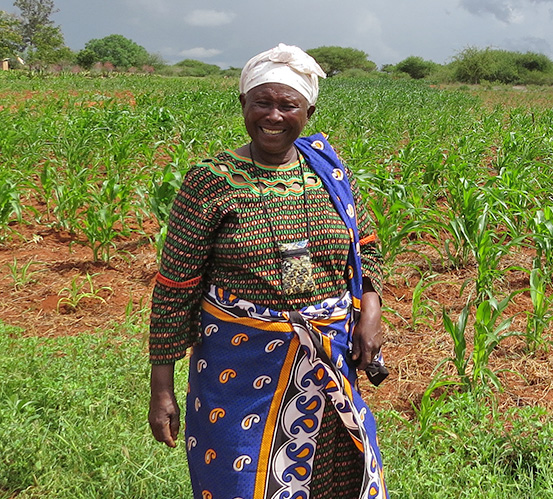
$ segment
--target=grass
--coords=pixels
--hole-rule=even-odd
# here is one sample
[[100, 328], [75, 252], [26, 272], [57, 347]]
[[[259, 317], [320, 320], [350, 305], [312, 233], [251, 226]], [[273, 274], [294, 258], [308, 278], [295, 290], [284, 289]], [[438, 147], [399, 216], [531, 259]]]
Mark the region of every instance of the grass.
[[[553, 217], [551, 208], [553, 145], [552, 89], [528, 89], [523, 93], [460, 87], [446, 90], [411, 81], [332, 79], [323, 81], [317, 110], [304, 133], [324, 131], [353, 171], [378, 224], [376, 228], [386, 259], [387, 285], [414, 277], [433, 276], [443, 282], [451, 269], [464, 276], [458, 296], [433, 294], [429, 284], [421, 284], [412, 307], [412, 325], [430, 345], [448, 325], [443, 314], [458, 322], [464, 303], [470, 304], [462, 330], [457, 331], [457, 373], [456, 384], [473, 375], [470, 394], [444, 393], [440, 378], [433, 379], [412, 423], [392, 411], [379, 414], [383, 451], [391, 497], [552, 497], [553, 479], [548, 451], [552, 433], [550, 416], [537, 409], [517, 409], [501, 414], [494, 407], [496, 396], [481, 397], [482, 389], [499, 374], [486, 368], [502, 337], [515, 332], [509, 321], [523, 317], [529, 356], [546, 355], [552, 342], [550, 327], [553, 306], [550, 276], [553, 265]], [[151, 238], [161, 245], [168, 209], [189, 163], [247, 142], [239, 105], [236, 80], [180, 79], [136, 76], [96, 79], [73, 76], [27, 79], [0, 75], [0, 245], [17, 244], [22, 222], [69, 232], [75, 240], [89, 247], [91, 259], [109, 263], [111, 257], [125, 255], [119, 241], [133, 231], [143, 236], [142, 220], [157, 219], [160, 231]], [[39, 498], [190, 497], [183, 445], [173, 452], [152, 441], [147, 424], [148, 367], [141, 328], [131, 322], [93, 334], [63, 338], [30, 338], [8, 326], [0, 326], [0, 368], [5, 375], [0, 382], [0, 498], [23, 497]], [[497, 324], [478, 318], [479, 305], [493, 299], [498, 303], [510, 300]], [[14, 285], [32, 275], [14, 262], [10, 268]], [[508, 277], [517, 268], [531, 277], [529, 288]], [[513, 305], [529, 293], [533, 301], [523, 315]], [[520, 375], [525, 376], [525, 361], [519, 361]], [[513, 362], [524, 357], [515, 349]], [[75, 286], [75, 300], [83, 291]], [[452, 353], [443, 355], [442, 367]], [[394, 302], [385, 304], [391, 314]]]
[[[0, 497], [69, 499], [192, 497], [188, 475], [184, 444], [173, 451], [156, 442], [151, 435], [147, 421], [149, 367], [141, 335], [122, 336], [113, 331], [73, 337], [47, 338], [23, 337], [17, 329], [0, 325], [0, 371], [5, 373], [0, 382]], [[177, 389], [185, 396], [186, 363], [180, 363]]]
[[433, 416], [434, 431], [420, 438], [412, 423], [405, 421], [395, 412], [384, 412], [377, 415], [380, 426], [380, 438], [390, 498], [442, 499], [479, 498], [507, 499], [514, 497], [534, 497], [544, 499], [553, 498], [553, 462], [550, 457], [549, 444], [553, 435], [553, 422], [542, 408], [520, 408], [503, 413], [495, 410], [482, 400], [472, 394], [464, 393], [450, 397]]
[[[59, 338], [24, 337], [19, 330], [0, 324], [0, 370], [8, 374], [0, 382], [0, 497], [73, 499], [126, 498], [192, 498], [183, 443], [174, 450], [166, 448], [152, 439], [147, 422], [149, 366], [141, 334], [123, 335], [110, 329], [102, 333]], [[553, 462], [550, 458], [550, 443], [553, 438], [553, 420], [541, 409], [523, 408], [500, 413], [483, 398], [470, 393], [449, 396], [429, 414], [428, 431], [421, 432], [418, 422], [409, 421], [395, 411], [383, 411], [377, 414], [387, 482], [391, 498], [468, 498], [553, 497]], [[186, 362], [178, 363], [178, 387], [182, 407], [185, 393]]]

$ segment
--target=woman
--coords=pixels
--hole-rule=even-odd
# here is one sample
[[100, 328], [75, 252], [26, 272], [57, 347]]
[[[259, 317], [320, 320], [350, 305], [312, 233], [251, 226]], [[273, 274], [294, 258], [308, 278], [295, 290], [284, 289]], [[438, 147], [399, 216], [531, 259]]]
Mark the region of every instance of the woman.
[[196, 498], [352, 498], [386, 497], [373, 417], [354, 387], [357, 367], [364, 370], [379, 352], [382, 341], [380, 321], [380, 259], [368, 218], [355, 184], [322, 134], [298, 139], [314, 110], [318, 92], [318, 77], [326, 76], [316, 62], [299, 48], [282, 44], [251, 59], [242, 71], [239, 95], [250, 143], [234, 151], [229, 150], [190, 169], [173, 206], [159, 274], [153, 296], [150, 343], [151, 381], [150, 424], [155, 438], [173, 448], [179, 431], [179, 409], [173, 389], [173, 364], [191, 348], [185, 434], [191, 478]]

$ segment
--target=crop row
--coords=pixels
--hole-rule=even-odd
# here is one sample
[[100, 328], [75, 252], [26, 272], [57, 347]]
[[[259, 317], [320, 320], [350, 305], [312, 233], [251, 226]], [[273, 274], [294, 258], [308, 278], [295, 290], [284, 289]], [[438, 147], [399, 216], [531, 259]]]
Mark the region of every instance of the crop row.
[[[401, 267], [415, 265], [408, 255], [417, 255], [416, 271], [421, 275], [413, 295], [412, 325], [430, 315], [442, 315], [443, 326], [450, 334], [455, 345], [452, 359], [463, 387], [469, 389], [498, 380], [487, 368], [489, 355], [503, 338], [513, 333], [505, 313], [514, 294], [529, 291], [534, 309], [528, 310], [525, 337], [528, 351], [548, 347], [547, 329], [553, 317], [550, 276], [553, 265], [553, 181], [550, 173], [553, 156], [553, 110], [544, 106], [484, 107], [481, 100], [465, 90], [442, 90], [407, 81], [331, 79], [323, 82], [317, 112], [309, 123], [306, 132], [324, 131], [355, 173], [375, 220], [385, 262], [387, 279], [396, 279]], [[133, 232], [144, 232], [143, 221], [154, 217], [159, 223], [159, 232], [149, 235], [160, 248], [171, 202], [190, 163], [246, 141], [235, 80], [182, 80], [136, 77], [91, 80], [76, 76], [42, 80], [4, 80], [0, 109], [0, 239], [17, 238], [17, 222], [32, 221], [74, 233], [90, 247], [92, 259], [108, 262], [118, 250], [118, 239]], [[450, 317], [451, 309], [429, 310], [424, 293], [433, 283], [435, 268], [476, 268], [462, 288], [467, 304], [458, 317]], [[506, 273], [516, 268], [528, 274], [528, 289], [510, 289], [504, 285]], [[473, 344], [467, 347], [467, 327], [472, 327]], [[531, 255], [531, 264], [517, 258], [517, 254]], [[469, 322], [469, 310], [477, 311]]]

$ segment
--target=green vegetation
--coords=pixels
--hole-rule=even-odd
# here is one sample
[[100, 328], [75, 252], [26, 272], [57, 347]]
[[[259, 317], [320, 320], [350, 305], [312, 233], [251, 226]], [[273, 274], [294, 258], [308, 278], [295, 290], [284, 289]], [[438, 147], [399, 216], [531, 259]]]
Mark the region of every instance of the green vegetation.
[[381, 69], [386, 72], [395, 76], [407, 75], [414, 79], [428, 79], [435, 82], [445, 83], [490, 84], [527, 85], [553, 85], [553, 63], [546, 55], [530, 52], [525, 53], [489, 48], [468, 47], [455, 54], [451, 63], [441, 65], [415, 56], [411, 56], [394, 65], [387, 65]]
[[[149, 369], [144, 345], [145, 323], [127, 326], [123, 336], [111, 328], [95, 334], [61, 338], [28, 338], [13, 328], [0, 324], [0, 369], [11, 374], [0, 379], [0, 497], [73, 499], [169, 497], [192, 498], [182, 440], [175, 451], [154, 442], [147, 423]], [[553, 497], [553, 468], [549, 448], [553, 433], [553, 422], [550, 415], [539, 408], [499, 411], [473, 394], [465, 393], [436, 399], [425, 397], [414, 421], [394, 411], [383, 411], [377, 414], [387, 482], [391, 498], [468, 498]], [[178, 363], [176, 382], [182, 405], [186, 388], [186, 362]]]
[[[218, 65], [187, 59], [172, 65], [167, 64], [160, 55], [148, 53], [145, 48], [119, 34], [112, 34], [103, 38], [89, 40], [81, 51], [75, 53], [65, 46], [62, 31], [49, 17], [57, 11], [53, 0], [15, 0], [14, 5], [20, 12], [18, 16], [0, 10], [0, 59], [9, 58], [12, 68], [54, 73], [67, 72], [73, 73], [84, 72], [93, 75], [105, 76], [114, 72], [147, 73], [157, 72], [161, 75], [172, 76], [220, 77], [239, 76], [240, 68], [221, 69]], [[435, 83], [501, 84], [520, 85], [553, 85], [553, 62], [545, 55], [531, 52], [523, 53], [489, 48], [467, 47], [452, 56], [452, 61], [446, 64], [440, 64], [412, 55], [394, 65], [385, 63], [379, 72], [376, 65], [363, 50], [349, 47], [323, 46], [306, 50], [318, 61], [329, 77], [373, 77], [390, 75], [395, 78], [427, 79]], [[27, 66], [23, 64], [21, 56], [27, 61]]]
[[453, 76], [456, 81], [476, 84], [484, 81], [511, 84], [551, 84], [553, 80], [553, 64], [545, 55], [529, 52], [524, 54], [488, 48], [483, 50], [473, 47], [469, 47], [457, 55], [451, 66]]
[[[91, 499], [124, 497], [139, 499], [153, 497], [192, 497], [187, 470], [185, 448], [182, 444], [174, 451], [162, 447], [151, 436], [147, 421], [149, 367], [146, 360], [143, 341], [144, 325], [126, 330], [124, 337], [109, 329], [97, 334], [52, 339], [30, 338], [22, 336], [20, 331], [0, 324], [0, 370], [6, 374], [0, 383], [0, 497], [6, 499], [15, 496], [22, 498]], [[177, 378], [178, 390], [185, 394], [186, 365], [182, 362]]]
[[179, 62], [172, 66], [165, 68], [162, 72], [162, 74], [166, 74], [172, 76], [195, 76], [199, 77], [220, 75], [221, 73], [219, 66], [190, 59], [186, 59]]
[[[501, 411], [485, 404], [472, 394], [467, 393], [440, 400], [425, 414], [419, 414], [416, 422], [409, 421], [393, 411], [378, 414], [380, 443], [385, 464], [385, 476], [391, 499], [508, 499], [514, 497], [536, 497], [547, 499], [553, 498], [553, 464], [548, 449], [553, 433], [551, 415], [539, 408], [523, 408], [516, 410]], [[428, 425], [425, 433], [419, 421], [423, 421]]]
[[56, 12], [54, 0], [15, 0], [14, 5], [20, 12], [19, 21], [16, 27], [18, 33], [20, 33], [22, 43], [20, 47], [26, 60], [30, 64], [50, 64], [66, 58], [71, 54], [70, 50], [64, 45], [64, 38], [60, 27], [55, 25], [50, 18], [52, 14]]
[[[305, 133], [324, 131], [355, 173], [375, 220], [385, 259], [386, 285], [413, 288], [413, 302], [404, 318], [393, 299], [384, 304], [391, 329], [416, 330], [422, 347], [439, 341], [447, 345], [421, 398], [412, 399], [414, 415], [382, 410], [377, 416], [391, 497], [553, 497], [553, 474], [549, 446], [553, 431], [551, 415], [538, 408], [498, 410], [498, 397], [507, 373], [495, 367], [506, 341], [519, 341], [508, 354], [522, 379], [527, 376], [526, 361], [546, 357], [551, 346], [553, 238], [552, 184], [553, 128], [550, 91], [537, 86], [522, 92], [484, 87], [478, 91], [490, 105], [464, 87], [442, 90], [411, 79], [341, 77], [323, 80], [318, 108]], [[31, 223], [71, 234], [72, 240], [89, 248], [91, 259], [107, 264], [114, 255], [125, 256], [124, 238], [136, 233], [160, 247], [169, 206], [190, 163], [247, 142], [239, 105], [236, 79], [186, 78], [128, 75], [97, 79], [74, 75], [33, 79], [15, 72], [0, 75], [3, 90], [0, 113], [0, 237], [5, 244], [18, 244], [20, 223]], [[0, 382], [0, 497], [102, 497], [188, 497], [183, 446], [175, 453], [154, 443], [146, 424], [148, 371], [143, 314], [134, 317], [131, 307], [124, 326], [108, 326], [92, 335], [53, 339], [28, 338], [8, 325], [0, 326], [0, 366], [7, 374]], [[102, 288], [89, 276], [54, 291], [62, 301], [59, 308], [78, 308], [89, 299], [99, 303], [117, 289]], [[5, 274], [16, 290], [38, 276], [15, 259]], [[144, 220], [157, 219], [160, 228], [155, 236], [144, 229]], [[451, 275], [461, 275], [462, 286], [447, 287]], [[504, 104], [514, 96], [515, 105]]]
[[394, 70], [407, 74], [414, 79], [422, 79], [427, 78], [432, 75], [432, 73], [436, 71], [439, 65], [431, 61], [427, 61], [420, 57], [411, 56], [397, 63], [393, 69]]
[[[171, 76], [237, 76], [238, 68], [221, 69], [216, 65], [187, 59], [168, 66], [159, 55], [148, 53], [145, 48], [119, 34], [114, 34], [98, 39], [89, 40], [83, 49], [75, 53], [65, 46], [62, 31], [49, 17], [56, 12], [54, 0], [16, 0], [13, 5], [20, 10], [19, 17], [0, 10], [0, 58], [10, 58], [11, 67], [20, 68], [20, 55], [25, 58], [30, 68], [49, 69], [53, 72], [67, 71], [78, 72], [83, 70], [88, 71], [95, 67], [96, 71], [91, 73], [104, 75], [113, 71], [151, 72], [155, 70], [161, 74]], [[481, 83], [534, 84], [549, 85], [553, 83], [553, 63], [547, 56], [537, 53], [523, 53], [487, 48], [468, 47], [454, 55], [452, 62], [443, 65], [415, 56], [410, 56], [394, 65], [386, 63], [378, 73], [376, 64], [369, 59], [369, 54], [356, 48], [333, 46], [323, 46], [307, 50], [320, 64], [329, 77], [338, 76], [357, 77], [372, 74], [389, 74], [395, 77], [409, 77], [415, 79], [429, 79], [435, 82], [447, 83], [456, 82], [475, 84]]]
[[22, 43], [22, 36], [18, 29], [19, 23], [16, 17], [0, 10], [0, 60], [10, 57], [17, 53], [18, 50]]
[[360, 50], [352, 48], [344, 48], [336, 46], [325, 46], [317, 48], [311, 49], [307, 51], [312, 57], [316, 59], [326, 73], [330, 77], [352, 70], [359, 70], [369, 72], [376, 70], [376, 64], [368, 59], [368, 54]]
[[149, 63], [150, 57], [145, 48], [137, 44], [131, 40], [121, 35], [113, 34], [100, 39], [93, 39], [87, 42], [83, 51], [77, 53], [77, 61], [89, 70], [94, 62], [110, 63], [118, 68], [126, 70], [132, 67], [141, 67]]

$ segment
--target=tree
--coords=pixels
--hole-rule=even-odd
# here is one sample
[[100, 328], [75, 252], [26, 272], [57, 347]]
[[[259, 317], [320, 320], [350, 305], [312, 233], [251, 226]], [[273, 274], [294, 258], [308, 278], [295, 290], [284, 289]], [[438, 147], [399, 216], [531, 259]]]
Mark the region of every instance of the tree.
[[414, 56], [410, 56], [398, 63], [395, 68], [396, 70], [407, 74], [414, 79], [422, 79], [428, 77], [439, 65], [431, 61], [425, 61], [422, 57]]
[[308, 50], [307, 53], [313, 57], [318, 62], [329, 77], [334, 76], [349, 69], [360, 69], [367, 72], [375, 71], [377, 65], [368, 59], [368, 54], [360, 50], [352, 48], [345, 48], [337, 46], [323, 46], [318, 48]]
[[56, 12], [53, 0], [15, 0], [14, 5], [21, 11], [20, 16], [20, 32], [22, 40], [22, 49], [25, 51], [27, 59], [31, 62], [39, 61], [49, 63], [57, 62], [70, 55], [70, 51], [65, 47], [63, 35], [60, 27], [55, 25], [50, 16]]
[[20, 32], [20, 23], [14, 16], [0, 10], [0, 60], [11, 57], [14, 57], [20, 49], [22, 44], [22, 38]]
[[175, 64], [175, 66], [179, 68], [179, 76], [198, 76], [202, 77], [212, 75], [216, 75], [220, 74], [221, 70], [219, 66], [211, 64], [206, 63], [201, 61], [189, 59], [186, 59]]
[[90, 69], [96, 61], [96, 55], [93, 51], [88, 49], [84, 49], [77, 53], [76, 57], [76, 61], [78, 65], [86, 69]]
[[85, 50], [93, 53], [95, 57], [95, 62], [110, 62], [118, 68], [141, 67], [149, 62], [150, 56], [145, 48], [128, 39], [121, 35], [113, 34], [100, 39], [93, 39], [85, 44]]
[[552, 61], [544, 54], [535, 53], [531, 52], [528, 52], [524, 54], [516, 54], [516, 65], [528, 71], [550, 72], [553, 67]]

